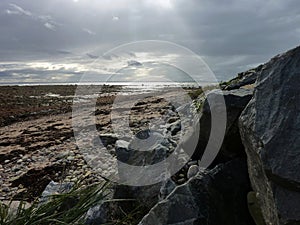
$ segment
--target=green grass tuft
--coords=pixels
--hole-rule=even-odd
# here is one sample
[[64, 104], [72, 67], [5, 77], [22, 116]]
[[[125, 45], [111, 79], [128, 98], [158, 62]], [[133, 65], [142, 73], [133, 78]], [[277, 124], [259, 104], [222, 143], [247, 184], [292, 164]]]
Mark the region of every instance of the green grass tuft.
[[106, 182], [101, 184], [99, 183], [87, 186], [83, 188], [78, 185], [75, 186], [70, 192], [51, 196], [46, 203], [41, 204], [38, 199], [31, 204], [28, 208], [23, 200], [20, 202], [18, 208], [15, 210], [11, 210], [11, 203], [8, 204], [0, 203], [0, 224], [3, 225], [64, 225], [68, 224], [77, 225], [84, 224], [84, 216], [89, 209], [104, 201], [107, 195], [108, 182]]

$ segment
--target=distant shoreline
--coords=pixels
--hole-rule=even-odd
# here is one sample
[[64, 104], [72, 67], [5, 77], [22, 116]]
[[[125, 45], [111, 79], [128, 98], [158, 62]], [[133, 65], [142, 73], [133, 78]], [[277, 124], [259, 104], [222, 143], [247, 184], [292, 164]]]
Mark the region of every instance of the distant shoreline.
[[[96, 85], [103, 86], [105, 85], [110, 86], [164, 86], [175, 87], [179, 86], [186, 87], [196, 87], [200, 85], [196, 83], [197, 82], [190, 83], [192, 82], [150, 82], [146, 83], [138, 82], [91, 82], [65, 83], [54, 83], [47, 82], [43, 83], [0, 83], [0, 86], [76, 86], [80, 85], [84, 86], [93, 85], [98, 86]], [[219, 83], [208, 82], [204, 82], [200, 84], [203, 86], [216, 85]]]

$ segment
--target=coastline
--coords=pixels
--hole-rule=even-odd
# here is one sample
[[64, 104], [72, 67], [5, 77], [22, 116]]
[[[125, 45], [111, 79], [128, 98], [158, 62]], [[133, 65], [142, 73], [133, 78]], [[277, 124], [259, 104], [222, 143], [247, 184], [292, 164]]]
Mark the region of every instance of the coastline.
[[[79, 150], [74, 137], [72, 123], [72, 114], [73, 98], [76, 91], [76, 86], [44, 85], [46, 86], [1, 86], [0, 91], [0, 125], [0, 198], [8, 200], [12, 198], [32, 200], [41, 194], [45, 187], [51, 180], [59, 182], [75, 182], [80, 178], [85, 177], [86, 183], [93, 183], [101, 178], [108, 166], [106, 156], [101, 159], [103, 171], [99, 172], [90, 167]], [[95, 111], [97, 119], [96, 126], [99, 133], [107, 135], [110, 142], [106, 147], [114, 156], [115, 142], [111, 125], [111, 108], [117, 94], [124, 103], [125, 109], [129, 96], [142, 98], [131, 110], [130, 127], [134, 133], [148, 128], [149, 121], [163, 116], [167, 118], [166, 113], [170, 113], [168, 122], [174, 122], [179, 118], [170, 103], [163, 99], [164, 94], [168, 98], [177, 96], [176, 88], [170, 87], [161, 89], [158, 96], [151, 96], [151, 91], [158, 92], [152, 89], [140, 90], [129, 88], [122, 90], [121, 86], [101, 86], [101, 92], [98, 96]], [[87, 101], [82, 104], [89, 104], [89, 98], [82, 98]], [[121, 110], [118, 118], [125, 117]], [[187, 88], [187, 91], [198, 91], [191, 88]]]

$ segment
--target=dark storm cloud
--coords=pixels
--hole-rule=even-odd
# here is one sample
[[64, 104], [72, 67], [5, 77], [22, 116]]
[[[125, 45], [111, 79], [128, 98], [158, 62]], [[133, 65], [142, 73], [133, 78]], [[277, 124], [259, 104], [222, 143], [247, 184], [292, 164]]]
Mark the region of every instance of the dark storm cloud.
[[300, 32], [299, 28], [300, 20], [300, 2], [296, 0], [278, 1], [253, 1], [237, 0], [219, 1], [213, 0], [211, 1], [190, 1], [182, 2], [180, 16], [184, 18], [187, 25], [192, 28], [192, 38], [186, 41], [182, 41], [183, 44], [189, 47], [204, 57], [211, 67], [219, 76], [232, 77], [235, 73], [264, 62], [273, 56], [277, 54], [299, 45], [299, 38]]
[[101, 1], [95, 0], [54, 0], [44, 1], [22, 0], [0, 0], [0, 61], [51, 59], [57, 55], [88, 54], [95, 48], [100, 48], [103, 53], [111, 48], [124, 43], [148, 39], [158, 39], [170, 41], [181, 44], [202, 56], [215, 73], [224, 80], [235, 75], [235, 73], [264, 62], [276, 54], [282, 52], [299, 44], [300, 4], [299, 0], [269, 0], [263, 1], [229, 0], [225, 1], [213, 0], [159, 0], [153, 1], [145, 0], [111, 1], [105, 0]]

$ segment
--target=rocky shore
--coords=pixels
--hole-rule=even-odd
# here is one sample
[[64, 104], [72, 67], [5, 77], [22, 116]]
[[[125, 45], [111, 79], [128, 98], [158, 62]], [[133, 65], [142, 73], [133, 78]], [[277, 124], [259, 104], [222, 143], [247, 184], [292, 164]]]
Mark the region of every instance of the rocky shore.
[[[1, 94], [1, 103], [6, 109], [1, 110], [0, 145], [0, 195], [2, 199], [24, 199], [31, 201], [53, 186], [53, 181], [69, 184], [85, 178], [85, 185], [96, 182], [111, 174], [116, 174], [121, 181], [128, 181], [148, 185], [132, 185], [125, 183], [113, 183], [107, 200], [90, 209], [85, 217], [86, 225], [109, 224], [139, 209], [130, 224], [151, 225], [180, 225], [220, 225], [300, 225], [300, 180], [299, 176], [300, 144], [299, 134], [300, 121], [299, 117], [300, 47], [275, 57], [268, 62], [238, 75], [235, 79], [221, 84], [222, 91], [212, 90], [205, 95], [201, 93], [192, 103], [182, 104], [178, 107], [170, 102], [180, 99], [179, 92], [173, 89], [163, 89], [158, 96], [149, 94], [139, 95], [139, 100], [129, 107], [131, 98], [126, 95], [118, 96], [121, 103], [115, 109], [112, 104], [118, 97], [113, 94], [101, 97], [95, 102], [95, 126], [107, 153], [96, 159], [87, 157], [74, 139], [74, 119], [85, 125], [80, 131], [87, 140], [93, 142], [98, 141], [88, 132], [91, 127], [87, 118], [71, 113], [72, 101], [69, 96], [74, 95], [74, 86], [69, 89], [70, 93], [62, 92], [64, 88], [59, 87], [57, 92], [31, 87], [3, 87]], [[222, 114], [222, 109], [226, 111], [227, 118], [223, 142], [217, 156], [207, 169], [199, 166], [210, 138], [213, 113]], [[123, 165], [127, 164], [143, 168], [163, 162], [174, 152], [175, 157], [173, 163], [163, 164], [163, 170], [157, 170], [162, 175], [170, 171], [175, 164], [182, 168], [168, 179], [159, 179], [155, 170], [150, 174], [144, 175], [143, 170], [129, 169]], [[194, 142], [196, 149], [190, 156], [187, 152]], [[225, 99], [226, 109], [221, 108], [218, 99]], [[124, 128], [122, 121], [127, 121], [130, 132]], [[9, 96], [13, 96], [11, 106], [7, 102]], [[184, 110], [190, 117], [180, 116]], [[158, 182], [146, 183], [154, 177]], [[33, 96], [45, 96], [32, 101]], [[39, 89], [36, 95], [31, 94], [34, 89]], [[123, 130], [120, 134], [116, 135], [114, 130]], [[117, 122], [113, 126], [112, 113]], [[115, 89], [110, 89], [110, 93], [114, 93]]]
[[[72, 105], [76, 86], [17, 86], [9, 87], [5, 86], [0, 88], [1, 92], [1, 110], [0, 119], [1, 123], [0, 132], [0, 198], [10, 200], [11, 198], [32, 200], [40, 195], [47, 185], [52, 180], [58, 182], [76, 182], [84, 177], [89, 184], [101, 179], [99, 171], [94, 171], [84, 158], [75, 141], [72, 124]], [[161, 97], [146, 97], [138, 96], [142, 99], [131, 109], [130, 126], [133, 132], [137, 132], [144, 129], [149, 128], [149, 122], [151, 119], [161, 117], [167, 114], [169, 127], [168, 128], [173, 134], [176, 140], [175, 136], [180, 129], [176, 123], [179, 118], [174, 109], [170, 104]], [[97, 118], [96, 126], [103, 139], [109, 142], [106, 146], [115, 157], [115, 144], [117, 139], [113, 133], [111, 125], [111, 109], [115, 94], [120, 87], [112, 87], [108, 86], [101, 89], [105, 96], [100, 96], [97, 100], [97, 105], [95, 110], [95, 114]], [[101, 166], [104, 170], [108, 167], [105, 157], [101, 161]], [[175, 92], [167, 91], [168, 96], [177, 96]], [[127, 116], [120, 113], [119, 118], [121, 119]], [[128, 104], [124, 99], [124, 105]], [[124, 96], [125, 100], [129, 96]]]

